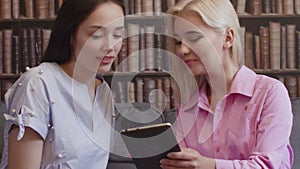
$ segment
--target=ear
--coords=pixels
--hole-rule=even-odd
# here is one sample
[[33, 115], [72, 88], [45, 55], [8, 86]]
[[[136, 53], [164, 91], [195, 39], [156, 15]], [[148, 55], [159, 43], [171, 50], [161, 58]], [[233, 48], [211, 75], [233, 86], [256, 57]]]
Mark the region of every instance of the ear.
[[232, 28], [228, 28], [225, 33], [224, 42], [223, 47], [226, 48], [230, 48], [233, 44], [234, 34], [234, 30]]

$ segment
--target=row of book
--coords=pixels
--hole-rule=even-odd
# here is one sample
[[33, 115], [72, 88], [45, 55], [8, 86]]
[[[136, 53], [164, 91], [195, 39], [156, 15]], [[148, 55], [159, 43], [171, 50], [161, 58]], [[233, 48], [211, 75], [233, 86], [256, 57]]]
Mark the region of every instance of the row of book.
[[127, 72], [136, 72], [145, 71], [169, 70], [171, 65], [169, 60], [166, 53], [166, 36], [160, 33], [156, 33], [156, 26], [144, 26], [137, 24], [133, 24], [129, 23], [127, 26], [127, 33], [128, 37], [123, 40], [122, 48], [119, 54], [119, 57], [115, 60], [114, 67], [114, 71]]
[[55, 18], [57, 13], [63, 2], [63, 0], [0, 0], [0, 19], [40, 19]]
[[[113, 93], [114, 99], [117, 103], [136, 102], [147, 102], [158, 108], [161, 112], [168, 111], [173, 108], [177, 106], [173, 98], [173, 91], [171, 85], [171, 78], [167, 76], [162, 77], [139, 77], [135, 78], [130, 81], [117, 81], [116, 84], [112, 84], [111, 87]], [[0, 93], [1, 97], [0, 102], [4, 100], [4, 95], [8, 88], [12, 85], [13, 81], [7, 80], [0, 80]]]
[[161, 14], [161, 12], [165, 12], [169, 9], [173, 7], [178, 1], [179, 0], [123, 0], [125, 8], [125, 11], [126, 15], [135, 15], [154, 16], [152, 15], [157, 16]]
[[146, 102], [150, 103], [159, 109], [161, 112], [168, 111], [176, 106], [173, 97], [172, 99], [173, 94], [170, 77], [164, 76], [166, 77], [141, 77], [135, 78], [131, 81], [119, 81], [114, 84], [111, 85], [115, 101], [119, 103], [132, 102]]
[[[115, 101], [119, 103], [132, 102], [146, 102], [150, 103], [156, 107], [163, 112], [168, 110], [173, 109], [178, 107], [178, 100], [175, 95], [171, 83], [171, 77], [165, 76], [163, 77], [137, 77], [130, 81], [118, 81], [114, 84], [111, 85], [111, 87]], [[288, 91], [290, 98], [300, 97], [300, 76], [280, 76], [276, 78], [278, 78], [286, 87]], [[0, 102], [4, 100], [4, 95], [7, 90], [12, 84], [14, 80], [0, 80], [0, 96], [1, 94]]]
[[269, 22], [269, 25], [259, 27], [259, 34], [247, 31], [243, 28], [244, 35], [245, 53], [245, 65], [252, 69], [269, 69], [273, 70], [286, 69], [300, 69], [300, 32], [296, 28], [296, 24], [288, 24], [284, 25], [278, 22]]
[[[114, 71], [127, 72], [153, 71], [162, 70], [169, 70], [171, 65], [170, 60], [166, 55], [166, 43], [165, 36], [159, 33], [155, 33], [155, 26], [140, 26], [137, 24], [128, 24], [128, 38], [124, 38], [121, 50], [117, 59], [115, 60], [113, 68]], [[32, 67], [38, 64], [47, 46], [51, 32], [51, 30], [39, 27], [32, 27], [28, 28], [21, 28], [16, 30], [10, 29], [6, 29], [0, 30], [0, 62], [3, 63], [0, 67], [0, 73], [12, 73], [17, 74], [23, 72], [26, 66]]]
[[0, 64], [0, 73], [4, 73], [11, 74], [11, 73], [18, 74], [24, 71], [26, 67], [31, 67], [36, 66], [39, 62], [48, 44], [49, 38], [51, 33], [51, 29], [45, 29], [36, 27], [34, 28], [22, 28], [19, 30], [6, 29], [0, 30], [0, 62], [4, 64]]
[[237, 13], [240, 14], [250, 14], [254, 15], [271, 14], [275, 14], [292, 15], [296, 14], [299, 15], [300, 13], [300, 0], [231, 0], [231, 1], [235, 8]]

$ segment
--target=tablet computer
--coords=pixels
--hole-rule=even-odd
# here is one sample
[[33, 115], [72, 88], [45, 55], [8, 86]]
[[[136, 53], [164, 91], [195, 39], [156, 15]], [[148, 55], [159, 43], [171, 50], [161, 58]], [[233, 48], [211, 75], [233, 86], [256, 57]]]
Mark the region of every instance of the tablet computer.
[[160, 169], [160, 160], [167, 157], [168, 152], [176, 152], [180, 151], [180, 149], [173, 131], [172, 127], [170, 123], [162, 123], [153, 125], [134, 128], [126, 129], [121, 131], [121, 135], [124, 142], [135, 164], [138, 169]]

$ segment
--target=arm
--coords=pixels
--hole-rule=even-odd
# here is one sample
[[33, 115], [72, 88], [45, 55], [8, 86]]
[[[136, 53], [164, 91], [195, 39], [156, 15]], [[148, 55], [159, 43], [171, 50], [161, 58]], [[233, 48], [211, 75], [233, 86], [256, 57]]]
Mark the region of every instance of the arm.
[[18, 141], [17, 137], [19, 130], [18, 126], [13, 126], [9, 134], [9, 139], [8, 150], [9, 158], [8, 156], [9, 161], [8, 162], [9, 169], [39, 169], [40, 167], [41, 160], [43, 149], [43, 142], [44, 144], [42, 137], [36, 132], [32, 129], [28, 127], [26, 127], [26, 131], [22, 139]]

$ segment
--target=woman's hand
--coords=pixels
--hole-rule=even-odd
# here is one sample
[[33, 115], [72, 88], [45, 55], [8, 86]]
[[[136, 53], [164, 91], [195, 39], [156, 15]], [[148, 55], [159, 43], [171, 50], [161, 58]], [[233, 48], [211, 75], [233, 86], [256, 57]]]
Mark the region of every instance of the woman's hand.
[[196, 151], [192, 149], [188, 148], [184, 148], [181, 152], [173, 152], [168, 154], [168, 158], [170, 159], [163, 159], [160, 161], [161, 165], [161, 168], [166, 169], [180, 169], [184, 168], [193, 169], [215, 169], [216, 164], [214, 159], [205, 157], [201, 155]]

